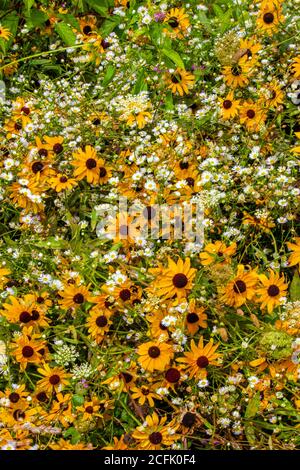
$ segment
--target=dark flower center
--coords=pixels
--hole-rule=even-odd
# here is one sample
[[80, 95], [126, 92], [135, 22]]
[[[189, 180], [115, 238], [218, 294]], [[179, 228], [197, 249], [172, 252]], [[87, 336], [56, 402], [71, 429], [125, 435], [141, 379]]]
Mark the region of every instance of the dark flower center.
[[40, 297], [37, 297], [36, 301], [38, 301], [36, 302], [40, 304], [44, 303], [45, 299], [41, 296], [39, 296]]
[[124, 289], [120, 291], [119, 296], [122, 299], [120, 300], [126, 301], [130, 299], [131, 297], [131, 293], [129, 289]]
[[97, 126], [100, 125], [101, 121], [99, 118], [95, 118], [94, 120], [93, 118], [92, 124]]
[[252, 56], [253, 55], [251, 50], [249, 49], [247, 49], [246, 53], [248, 58], [250, 59]]
[[91, 33], [92, 29], [89, 25], [85, 25], [87, 26], [84, 26], [83, 30], [84, 34], [88, 35], [89, 34]]
[[247, 111], [247, 117], [251, 119], [253, 119], [255, 117], [255, 113], [256, 114], [254, 110], [251, 109]]
[[238, 65], [234, 65], [231, 69], [231, 72], [233, 76], [237, 76], [241, 75], [242, 71], [242, 67]]
[[204, 368], [208, 366], [209, 362], [208, 358], [205, 356], [200, 356], [197, 360], [197, 366], [200, 368]]
[[19, 401], [20, 397], [20, 395], [18, 393], [14, 392], [12, 392], [9, 396], [9, 398], [10, 402], [15, 403], [17, 403]]
[[102, 316], [98, 316], [96, 320], [96, 324], [98, 327], [102, 327], [106, 326], [108, 322], [107, 318], [103, 315]]
[[133, 378], [134, 377], [130, 374], [126, 372], [122, 372], [121, 375], [123, 378], [125, 382], [125, 383], [129, 383]]
[[30, 346], [24, 346], [22, 350], [22, 353], [23, 357], [28, 358], [32, 357], [34, 355], [34, 351], [32, 347]]
[[177, 288], [184, 288], [188, 283], [188, 279], [185, 274], [181, 273], [177, 273], [173, 278], [173, 285]]
[[17, 131], [22, 129], [22, 125], [19, 123], [15, 123], [14, 127], [15, 131], [16, 129]]
[[154, 432], [149, 435], [149, 440], [152, 444], [156, 445], [161, 443], [162, 441], [162, 434], [159, 432]]
[[110, 45], [111, 44], [107, 41], [103, 39], [101, 42], [101, 47], [102, 45], [103, 49], [107, 49]]
[[23, 322], [21, 323], [26, 323], [30, 322], [32, 318], [29, 312], [25, 311], [21, 313], [19, 317], [19, 321]]
[[103, 167], [101, 167], [100, 170], [100, 177], [102, 177], [102, 178], [106, 176], [107, 174], [107, 170]]
[[84, 301], [84, 296], [80, 293], [78, 293], [73, 297], [73, 301], [77, 304], [82, 304]]
[[22, 111], [25, 115], [29, 115], [30, 113], [30, 109], [27, 107], [25, 106], [21, 108], [21, 113]]
[[44, 167], [43, 163], [41, 162], [35, 162], [32, 166], [32, 170], [34, 174], [35, 174], [42, 171]]
[[148, 349], [148, 354], [151, 358], [155, 358], [159, 357], [161, 353], [160, 349], [156, 346], [153, 346]]
[[149, 395], [150, 391], [148, 388], [144, 387], [142, 387], [141, 390], [142, 394], [145, 396]]
[[228, 100], [225, 100], [223, 103], [223, 104], [224, 109], [230, 109], [232, 106], [232, 101]]
[[43, 148], [42, 148], [38, 150], [38, 154], [41, 156], [47, 156], [48, 154], [48, 150]]
[[168, 23], [172, 28], [176, 28], [180, 25], [179, 24], [178, 20], [174, 17], [173, 17], [169, 19]]
[[189, 163], [187, 162], [181, 161], [179, 164], [180, 169], [185, 170], [183, 169], [188, 169], [189, 165]]
[[274, 14], [270, 12], [263, 14], [263, 21], [267, 24], [272, 24], [274, 21]]
[[186, 177], [186, 181], [188, 185], [188, 186], [193, 187], [195, 182], [194, 178], [190, 177], [188, 177], [187, 179]]
[[97, 163], [95, 159], [91, 158], [87, 159], [86, 163], [86, 167], [90, 170], [94, 169], [97, 165]]
[[51, 385], [56, 385], [60, 382], [60, 378], [59, 375], [55, 374], [51, 376], [50, 375], [49, 381]]
[[267, 291], [269, 296], [273, 297], [277, 296], [280, 292], [280, 290], [277, 285], [270, 285], [268, 289], [268, 291]]
[[195, 414], [191, 412], [186, 412], [182, 419], [182, 424], [186, 427], [190, 428], [191, 427], [195, 424], [196, 420], [196, 416]]
[[66, 183], [68, 180], [66, 176], [62, 176], [62, 178], [61, 176], [59, 181], [62, 183]]
[[180, 377], [180, 371], [175, 368], [171, 368], [167, 370], [165, 374], [165, 378], [168, 382], [172, 383], [176, 383], [179, 381]]
[[62, 144], [58, 143], [56, 143], [53, 147], [53, 151], [57, 154], [61, 153], [63, 149], [63, 148]]
[[241, 280], [236, 280], [233, 287], [234, 292], [238, 294], [243, 293], [245, 292], [247, 288], [245, 282]]
[[176, 84], [180, 82], [180, 80], [175, 76], [177, 75], [173, 75], [172, 73], [171, 78], [172, 83]]
[[31, 319], [35, 321], [39, 319], [40, 318], [40, 314], [37, 310], [33, 310], [31, 314]]
[[187, 316], [187, 322], [191, 324], [193, 324], [197, 322], [198, 322], [199, 318], [198, 314], [194, 312], [190, 313], [188, 313]]
[[37, 400], [41, 402], [43, 402], [47, 401], [47, 396], [45, 392], [39, 392], [37, 395]]
[[23, 420], [25, 417], [25, 413], [20, 409], [18, 409], [14, 411], [13, 414], [14, 419], [17, 421]]
[[92, 406], [87, 406], [85, 409], [86, 412], [90, 414], [94, 413], [92, 412], [94, 411]]

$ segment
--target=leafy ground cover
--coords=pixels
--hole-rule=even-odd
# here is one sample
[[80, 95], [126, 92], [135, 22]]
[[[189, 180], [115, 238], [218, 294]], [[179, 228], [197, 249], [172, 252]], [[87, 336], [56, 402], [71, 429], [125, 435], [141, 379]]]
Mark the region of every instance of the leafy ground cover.
[[[299, 203], [300, 97], [299, 0], [126, 1], [122, 0], [24, 1], [0, 1], [0, 198], [0, 289], [0, 449], [83, 449], [298, 449], [299, 443], [300, 265]], [[174, 209], [202, 203], [204, 241], [174, 236], [182, 221]], [[169, 237], [161, 224], [156, 237], [144, 236], [161, 204], [171, 208]], [[119, 197], [141, 204], [138, 217], [119, 210]]]

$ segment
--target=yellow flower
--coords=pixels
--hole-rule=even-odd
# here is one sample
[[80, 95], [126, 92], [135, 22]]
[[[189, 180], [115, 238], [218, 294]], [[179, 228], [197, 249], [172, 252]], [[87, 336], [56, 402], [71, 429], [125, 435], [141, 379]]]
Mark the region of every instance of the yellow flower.
[[257, 290], [257, 294], [259, 297], [258, 302], [261, 303], [261, 309], [267, 307], [268, 313], [272, 313], [273, 309], [282, 303], [280, 299], [286, 295], [286, 290], [288, 286], [285, 282], [284, 276], [279, 277], [279, 273], [275, 273], [271, 270], [269, 270], [270, 274], [269, 278], [263, 274], [258, 275], [260, 281], [263, 287], [259, 287]]
[[284, 17], [282, 14], [282, 9], [280, 5], [272, 2], [263, 2], [256, 21], [257, 27], [260, 30], [264, 33], [271, 35], [275, 33], [278, 29], [278, 25], [284, 21]]
[[166, 416], [159, 418], [155, 412], [150, 416], [149, 414], [145, 419], [147, 424], [145, 427], [144, 425], [137, 427], [135, 431], [132, 433], [132, 437], [138, 441], [138, 449], [145, 450], [158, 450], [162, 448], [162, 446], [169, 448], [180, 436], [175, 433], [179, 426], [179, 425], [172, 421], [170, 423], [166, 424], [167, 417]]
[[5, 41], [9, 40], [9, 39], [11, 36], [12, 35], [10, 31], [6, 28], [0, 24], [0, 38], [4, 39]]
[[231, 257], [235, 254], [237, 247], [236, 243], [234, 242], [228, 246], [223, 242], [221, 241], [217, 241], [214, 243], [209, 243], [205, 246], [204, 251], [200, 253], [201, 264], [205, 266], [209, 265], [223, 258], [225, 262], [229, 262]]
[[77, 184], [74, 178], [68, 178], [66, 175], [62, 174], [58, 174], [54, 177], [50, 178], [49, 182], [49, 186], [57, 192], [60, 192], [66, 190], [70, 190]]
[[219, 102], [221, 107], [220, 111], [222, 118], [226, 120], [234, 117], [238, 115], [239, 107], [240, 100], [234, 100], [234, 94], [235, 93], [231, 92], [223, 99], [219, 99]]
[[196, 379], [203, 378], [207, 377], [207, 372], [206, 368], [210, 365], [214, 365], [218, 366], [219, 362], [216, 360], [221, 356], [216, 351], [219, 345], [218, 344], [214, 345], [212, 338], [204, 347], [203, 338], [201, 335], [197, 347], [193, 339], [191, 342], [191, 352], [185, 352], [183, 357], [177, 358], [178, 362], [182, 363], [184, 368], [188, 371], [191, 378], [195, 377]]
[[300, 56], [294, 59], [292, 66], [292, 70], [294, 74], [295, 78], [299, 79], [300, 77]]
[[44, 390], [45, 392], [60, 391], [64, 386], [68, 384], [68, 380], [66, 379], [70, 376], [61, 368], [57, 367], [51, 368], [48, 364], [44, 363], [43, 368], [38, 368], [38, 372], [45, 377], [37, 382], [37, 386], [38, 386], [40, 390]]
[[139, 405], [144, 405], [147, 401], [150, 407], [154, 407], [155, 403], [154, 404], [154, 399], [162, 399], [160, 398], [162, 397], [150, 389], [152, 388], [144, 385], [139, 387], [136, 386], [132, 387], [132, 398], [136, 400], [138, 400]]
[[288, 262], [290, 267], [298, 264], [300, 264], [300, 237], [295, 237], [295, 243], [287, 242], [287, 245], [289, 249], [293, 252], [290, 256]]
[[192, 287], [192, 283], [195, 277], [196, 273], [196, 269], [190, 267], [190, 260], [191, 259], [187, 258], [183, 261], [180, 257], [176, 263], [170, 258], [168, 258], [168, 267], [162, 270], [162, 272], [155, 281], [153, 286], [156, 294], [166, 299], [171, 298], [175, 295], [180, 299], [187, 296]]
[[198, 307], [197, 308], [195, 299], [193, 299], [189, 301], [188, 312], [186, 315], [186, 320], [185, 318], [187, 328], [189, 333], [193, 335], [194, 334], [198, 331], [200, 327], [205, 328], [207, 327], [207, 316], [203, 307]]
[[190, 24], [188, 15], [185, 12], [185, 8], [171, 8], [166, 15], [164, 19], [164, 23], [168, 25], [169, 29], [163, 31], [175, 37], [183, 38]]
[[230, 66], [225, 66], [223, 69], [224, 80], [227, 85], [234, 88], [241, 87], [245, 87], [249, 82], [249, 77], [251, 74], [253, 67], [244, 57], [238, 61], [240, 62]]
[[252, 270], [245, 270], [245, 265], [238, 265], [237, 272], [236, 276], [228, 283], [226, 287], [221, 289], [221, 293], [223, 293], [221, 300], [227, 305], [234, 307], [239, 307], [244, 304], [247, 300], [251, 300], [255, 294], [255, 289], [257, 282], [257, 273]]
[[60, 293], [61, 299], [59, 302], [63, 309], [67, 309], [71, 307], [75, 308], [79, 308], [84, 302], [88, 301], [92, 301], [92, 297], [89, 292], [88, 287], [81, 285], [76, 285], [70, 284], [65, 286], [63, 290]]
[[166, 79], [168, 87], [172, 92], [173, 94], [177, 93], [181, 96], [182, 96], [189, 93], [189, 89], [192, 88], [195, 82], [195, 76], [191, 73], [183, 69], [177, 68], [173, 73], [168, 75]]
[[87, 145], [84, 150], [80, 149], [73, 153], [74, 161], [73, 159], [72, 164], [75, 168], [74, 175], [77, 180], [81, 180], [86, 178], [88, 183], [95, 184], [99, 182], [100, 176], [100, 167], [103, 167], [103, 159], [100, 160], [97, 158], [96, 151], [91, 145]]
[[259, 130], [265, 119], [265, 115], [259, 105], [251, 101], [243, 103], [240, 110], [240, 119], [241, 123], [245, 125], [248, 130], [255, 132]]
[[158, 370], [163, 371], [170, 362], [174, 355], [174, 353], [171, 345], [163, 343], [151, 341], [146, 343], [141, 344], [138, 348], [137, 353], [139, 356], [138, 361], [142, 368], [151, 372]]

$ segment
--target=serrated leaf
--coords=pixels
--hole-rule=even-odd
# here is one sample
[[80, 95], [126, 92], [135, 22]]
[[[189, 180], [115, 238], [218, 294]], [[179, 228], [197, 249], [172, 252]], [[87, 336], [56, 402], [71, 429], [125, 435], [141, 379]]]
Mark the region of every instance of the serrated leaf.
[[163, 54], [167, 57], [178, 67], [182, 69], [185, 69], [185, 66], [179, 54], [175, 51], [171, 49], [163, 48], [162, 51]]
[[76, 36], [71, 27], [67, 24], [63, 22], [58, 22], [60, 23], [56, 23], [55, 28], [56, 32], [67, 46], [71, 46], [75, 45], [76, 40]]
[[115, 74], [116, 70], [115, 66], [111, 65], [108, 65], [108, 66], [105, 73], [102, 83], [103, 86], [105, 87], [110, 83], [113, 78]]
[[290, 285], [290, 297], [292, 302], [299, 301], [300, 299], [300, 279], [299, 275], [297, 271], [295, 271], [295, 273], [293, 277], [293, 279]]
[[250, 400], [248, 403], [245, 413], [245, 418], [250, 418], [254, 417], [257, 413], [259, 409], [260, 403], [260, 394], [258, 391]]

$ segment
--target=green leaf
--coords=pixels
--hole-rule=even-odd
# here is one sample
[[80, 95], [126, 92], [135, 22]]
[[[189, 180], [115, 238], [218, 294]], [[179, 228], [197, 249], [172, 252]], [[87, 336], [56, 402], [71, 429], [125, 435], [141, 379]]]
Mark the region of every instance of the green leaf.
[[86, 1], [91, 8], [96, 12], [105, 17], [109, 17], [108, 10], [109, 5], [107, 1], [105, 0], [86, 0]]
[[245, 413], [245, 418], [250, 418], [254, 417], [257, 413], [259, 409], [260, 403], [260, 394], [258, 391], [250, 400], [247, 406]]
[[256, 442], [255, 430], [252, 424], [247, 423], [246, 425], [245, 423], [245, 434], [248, 441], [250, 445], [254, 445]]
[[108, 65], [108, 66], [105, 73], [102, 83], [103, 86], [105, 87], [110, 83], [113, 78], [115, 74], [116, 70], [115, 66], [111, 65]]
[[106, 37], [107, 36], [117, 27], [120, 22], [120, 18], [118, 17], [113, 20], [110, 20], [108, 19], [104, 21], [100, 29], [102, 36]]
[[168, 110], [172, 110], [174, 108], [173, 99], [173, 95], [171, 91], [169, 90], [166, 95], [165, 102], [165, 108]]
[[300, 301], [300, 279], [299, 275], [297, 271], [295, 271], [295, 273], [293, 277], [293, 279], [290, 285], [290, 297], [292, 302], [299, 301]]
[[147, 85], [145, 81], [144, 70], [142, 69], [140, 73], [138, 75], [136, 83], [134, 87], [133, 92], [134, 94], [138, 94], [142, 91], [147, 91]]
[[81, 437], [81, 436], [80, 432], [73, 427], [72, 427], [63, 433], [64, 438], [65, 437], [67, 437], [71, 436], [71, 443], [74, 444], [78, 443], [80, 441]]
[[163, 48], [162, 51], [162, 53], [166, 56], [178, 67], [182, 69], [185, 69], [185, 66], [179, 54], [175, 51], [171, 49]]
[[28, 28], [32, 29], [32, 28], [41, 26], [42, 24], [46, 22], [48, 18], [47, 14], [37, 9], [31, 9], [25, 16]]
[[62, 21], [68, 24], [72, 27], [79, 31], [80, 30], [80, 26], [79, 22], [76, 17], [70, 14], [60, 14], [58, 15], [62, 20]]
[[24, 6], [27, 11], [29, 11], [32, 7], [34, 3], [35, 0], [24, 0]]
[[64, 42], [67, 46], [71, 46], [75, 45], [76, 40], [76, 36], [73, 31], [71, 27], [67, 24], [63, 22], [58, 22], [60, 23], [56, 23], [55, 28], [56, 31], [60, 37]]

